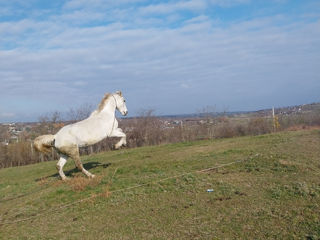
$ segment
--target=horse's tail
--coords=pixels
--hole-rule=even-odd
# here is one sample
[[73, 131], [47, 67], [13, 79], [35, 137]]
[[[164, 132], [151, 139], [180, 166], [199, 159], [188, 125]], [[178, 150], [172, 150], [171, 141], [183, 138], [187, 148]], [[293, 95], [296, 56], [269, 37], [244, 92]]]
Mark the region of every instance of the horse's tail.
[[33, 143], [34, 143], [34, 147], [37, 151], [45, 153], [50, 153], [51, 151], [51, 147], [55, 146], [54, 145], [54, 141], [55, 135], [43, 135], [36, 138]]

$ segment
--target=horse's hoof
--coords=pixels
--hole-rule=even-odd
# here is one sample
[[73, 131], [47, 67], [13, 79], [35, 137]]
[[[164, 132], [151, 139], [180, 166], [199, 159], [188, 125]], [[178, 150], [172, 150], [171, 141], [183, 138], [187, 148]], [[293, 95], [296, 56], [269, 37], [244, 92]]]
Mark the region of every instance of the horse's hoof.
[[96, 177], [94, 176], [96, 175], [92, 174], [88, 177], [91, 178], [92, 178], [92, 179]]

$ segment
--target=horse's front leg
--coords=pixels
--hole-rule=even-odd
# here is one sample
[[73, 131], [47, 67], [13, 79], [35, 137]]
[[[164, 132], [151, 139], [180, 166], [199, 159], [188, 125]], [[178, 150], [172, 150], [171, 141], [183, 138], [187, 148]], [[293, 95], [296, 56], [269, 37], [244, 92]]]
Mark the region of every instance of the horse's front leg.
[[122, 130], [121, 128], [116, 128], [118, 129], [113, 130], [111, 136], [109, 137], [119, 137], [121, 138], [119, 142], [115, 144], [115, 149], [119, 149], [121, 146], [125, 146], [126, 144], [126, 135]]

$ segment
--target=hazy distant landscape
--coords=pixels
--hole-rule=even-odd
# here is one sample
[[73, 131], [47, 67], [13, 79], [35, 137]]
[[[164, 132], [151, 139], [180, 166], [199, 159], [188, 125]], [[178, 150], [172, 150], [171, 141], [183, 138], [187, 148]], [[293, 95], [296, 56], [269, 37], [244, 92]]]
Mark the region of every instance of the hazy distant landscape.
[[[273, 119], [272, 113], [272, 109], [268, 109], [250, 112], [212, 112], [212, 108], [206, 107], [202, 111], [195, 114], [183, 115], [158, 116], [151, 110], [146, 110], [141, 112], [140, 116], [128, 118], [119, 118], [121, 127], [127, 135], [127, 147], [131, 148], [152, 145], [199, 140], [200, 139], [212, 139], [251, 135], [257, 135], [291, 129], [297, 129], [320, 126], [320, 103], [308, 104], [275, 109], [275, 115], [276, 119]], [[73, 111], [68, 120], [63, 119], [63, 114], [58, 112], [54, 112], [41, 117], [38, 122], [28, 123], [2, 123], [0, 126], [0, 168], [7, 167], [18, 166], [51, 160], [56, 160], [58, 156], [55, 150], [52, 154], [46, 155], [40, 154], [34, 151], [32, 141], [38, 136], [45, 134], [55, 134], [61, 127], [87, 117], [92, 111], [88, 108], [81, 108]], [[81, 149], [81, 153], [85, 155], [112, 150], [116, 139], [106, 139], [99, 143], [92, 146]]]

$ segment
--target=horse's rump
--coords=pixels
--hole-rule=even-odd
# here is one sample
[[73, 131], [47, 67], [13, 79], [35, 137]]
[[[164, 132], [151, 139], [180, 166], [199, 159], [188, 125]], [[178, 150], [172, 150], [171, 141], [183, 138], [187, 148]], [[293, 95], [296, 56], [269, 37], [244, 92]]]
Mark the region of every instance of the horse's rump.
[[54, 145], [54, 139], [55, 135], [44, 135], [37, 137], [34, 141], [34, 147], [37, 151], [45, 153], [47, 153], [51, 152], [51, 147], [55, 146]]

